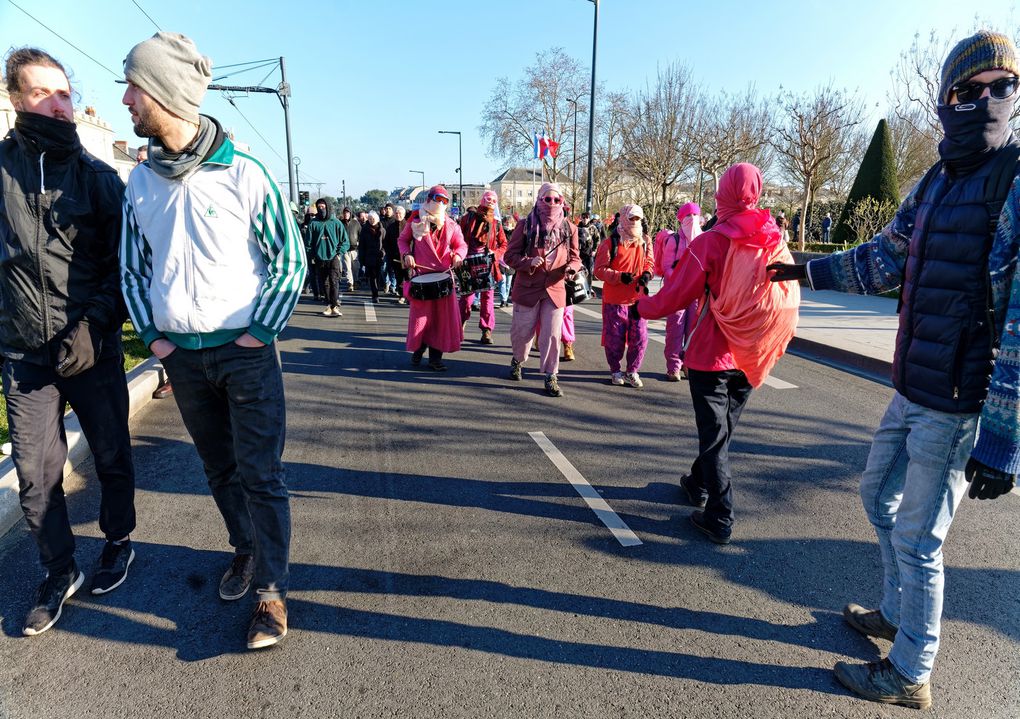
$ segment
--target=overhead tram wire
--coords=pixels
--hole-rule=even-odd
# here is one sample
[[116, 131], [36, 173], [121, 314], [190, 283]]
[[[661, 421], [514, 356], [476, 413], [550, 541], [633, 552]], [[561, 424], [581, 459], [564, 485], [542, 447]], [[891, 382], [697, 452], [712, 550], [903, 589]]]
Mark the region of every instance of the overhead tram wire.
[[65, 43], [108, 72], [116, 78], [120, 79], [122, 75], [115, 72], [93, 57], [76, 45], [61, 35], [37, 18], [29, 13], [13, 0], [6, 0], [12, 5], [49, 32]]
[[[237, 70], [212, 78], [212, 82], [217, 82], [223, 79], [254, 70], [257, 70], [271, 65], [270, 73], [266, 77], [272, 74], [272, 72], [278, 65], [278, 60], [271, 60], [273, 61], [263, 62], [241, 70]], [[220, 68], [213, 68], [219, 70]]]
[[162, 29], [148, 13], [141, 6], [136, 0], [132, 0], [133, 3], [151, 23], [155, 26], [157, 30], [162, 32]]
[[241, 116], [249, 126], [268, 148], [281, 160], [286, 163], [287, 161], [276, 149], [259, 131], [245, 115], [236, 104], [233, 98], [226, 95], [224, 97], [235, 109]]

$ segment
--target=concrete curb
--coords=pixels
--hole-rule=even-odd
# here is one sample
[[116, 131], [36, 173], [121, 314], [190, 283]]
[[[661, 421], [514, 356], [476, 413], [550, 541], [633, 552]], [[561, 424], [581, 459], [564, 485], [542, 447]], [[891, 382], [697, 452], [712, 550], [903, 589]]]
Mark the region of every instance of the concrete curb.
[[835, 367], [888, 386], [892, 386], [892, 366], [891, 362], [861, 354], [848, 350], [830, 346], [819, 342], [795, 336], [791, 341], [788, 347], [788, 353]]
[[[165, 376], [162, 366], [156, 357], [151, 357], [130, 371], [127, 375], [129, 398], [129, 417], [133, 416], [136, 412], [152, 400], [152, 393], [161, 383]], [[19, 499], [19, 484], [16, 470], [12, 459], [8, 457], [0, 461], [0, 536], [6, 534], [23, 516]], [[73, 469], [90, 456], [90, 450], [77, 417], [72, 411], [65, 415], [64, 421], [68, 447], [68, 457], [64, 467], [64, 477], [70, 474]]]

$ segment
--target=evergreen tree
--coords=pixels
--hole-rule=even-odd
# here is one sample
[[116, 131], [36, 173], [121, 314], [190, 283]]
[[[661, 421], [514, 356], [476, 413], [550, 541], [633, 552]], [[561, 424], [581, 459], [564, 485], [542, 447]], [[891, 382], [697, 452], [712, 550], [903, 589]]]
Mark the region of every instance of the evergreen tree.
[[890, 129], [886, 120], [881, 119], [868, 147], [837, 224], [832, 234], [832, 243], [846, 243], [854, 240], [855, 236], [848, 223], [851, 214], [857, 203], [871, 196], [878, 204], [891, 203], [894, 207], [899, 205], [899, 191], [896, 173], [896, 164]]

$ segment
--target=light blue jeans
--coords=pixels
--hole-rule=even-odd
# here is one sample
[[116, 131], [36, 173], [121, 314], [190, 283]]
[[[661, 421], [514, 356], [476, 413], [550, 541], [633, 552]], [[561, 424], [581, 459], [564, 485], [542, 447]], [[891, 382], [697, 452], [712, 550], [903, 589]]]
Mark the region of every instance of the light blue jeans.
[[944, 582], [942, 546], [958, 506], [966, 491], [964, 468], [973, 448], [978, 415], [945, 413], [923, 407], [896, 393], [889, 405], [874, 438], [859, 490], [864, 508], [877, 533], [884, 573], [883, 594], [880, 610], [887, 621], [900, 627], [888, 658], [895, 668], [913, 683], [928, 682], [939, 644]]

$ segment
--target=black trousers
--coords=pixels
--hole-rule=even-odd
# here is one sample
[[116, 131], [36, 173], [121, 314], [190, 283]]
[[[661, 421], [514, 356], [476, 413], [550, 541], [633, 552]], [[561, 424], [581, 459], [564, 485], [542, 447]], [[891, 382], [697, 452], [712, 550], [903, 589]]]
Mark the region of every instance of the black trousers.
[[689, 382], [699, 439], [699, 455], [692, 466], [690, 474], [693, 487], [707, 494], [708, 499], [704, 514], [707, 526], [714, 531], [729, 535], [733, 522], [733, 504], [728, 452], [733, 433], [752, 388], [741, 370], [710, 372], [688, 369]]
[[315, 268], [317, 277], [318, 285], [322, 292], [327, 306], [337, 308], [340, 304], [340, 282], [342, 267], [342, 263], [338, 255], [331, 260], [316, 260]]
[[381, 263], [377, 264], [363, 264], [362, 267], [367, 277], [371, 294], [373, 301], [378, 299], [379, 291], [383, 281], [383, 268]]
[[128, 424], [129, 399], [123, 366], [123, 356], [119, 350], [99, 359], [92, 368], [70, 378], [60, 378], [53, 368], [9, 359], [3, 367], [3, 382], [14, 462], [18, 472], [20, 502], [30, 530], [37, 544], [42, 565], [51, 574], [65, 573], [73, 560], [75, 545], [62, 485], [64, 465], [68, 450], [64, 424], [65, 401], [75, 411], [92, 452], [101, 489], [99, 527], [109, 541], [120, 540], [135, 529], [134, 487], [135, 481]]

